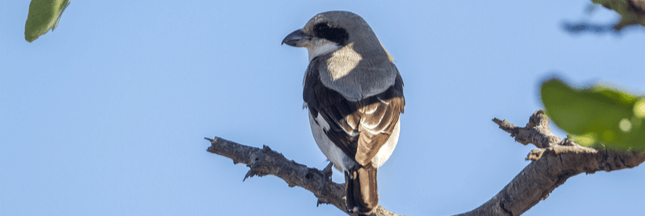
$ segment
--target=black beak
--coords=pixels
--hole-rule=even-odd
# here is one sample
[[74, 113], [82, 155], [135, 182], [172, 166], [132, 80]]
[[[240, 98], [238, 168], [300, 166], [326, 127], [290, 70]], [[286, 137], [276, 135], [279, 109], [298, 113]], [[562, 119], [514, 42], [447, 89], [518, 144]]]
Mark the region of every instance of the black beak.
[[300, 29], [291, 33], [284, 38], [281, 44], [285, 44], [296, 47], [302, 47], [306, 46], [309, 41], [313, 38], [313, 36], [306, 33], [301, 29]]

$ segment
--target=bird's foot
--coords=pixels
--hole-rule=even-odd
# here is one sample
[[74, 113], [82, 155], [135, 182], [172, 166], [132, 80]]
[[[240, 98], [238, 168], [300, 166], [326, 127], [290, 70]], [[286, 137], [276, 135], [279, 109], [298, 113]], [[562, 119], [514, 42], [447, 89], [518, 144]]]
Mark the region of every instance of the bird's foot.
[[[328, 182], [332, 181], [332, 177], [333, 171], [332, 172], [333, 163], [331, 162], [322, 170], [323, 176], [323, 181], [324, 181], [321, 188], [319, 192], [320, 195], [322, 195], [326, 186], [328, 183]], [[321, 205], [321, 203], [320, 199], [317, 204], [317, 207], [320, 203]]]
[[331, 161], [322, 171], [324, 175], [325, 179], [329, 180], [330, 182], [332, 177], [333, 172], [332, 171], [333, 164]]

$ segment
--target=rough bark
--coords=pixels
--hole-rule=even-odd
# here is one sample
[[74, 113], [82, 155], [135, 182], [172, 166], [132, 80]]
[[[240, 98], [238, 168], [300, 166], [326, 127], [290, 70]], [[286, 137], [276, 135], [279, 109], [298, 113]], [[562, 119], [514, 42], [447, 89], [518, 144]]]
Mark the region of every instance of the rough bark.
[[553, 135], [550, 130], [548, 119], [541, 110], [535, 112], [531, 117], [527, 126], [522, 128], [496, 118], [492, 120], [503, 130], [510, 133], [517, 141], [525, 145], [531, 143], [539, 148], [530, 152], [526, 159], [533, 161], [526, 167], [507, 185], [494, 197], [474, 210], [461, 214], [462, 216], [479, 215], [494, 215], [505, 216], [520, 215], [542, 200], [546, 199], [553, 190], [564, 183], [568, 178], [584, 172], [590, 174], [599, 171], [611, 171], [634, 167], [645, 161], [645, 154], [633, 152], [622, 152], [603, 149], [595, 149], [581, 146], [567, 139], [563, 140]]
[[[569, 140], [560, 138], [552, 134], [549, 128], [549, 120], [540, 109], [534, 113], [525, 127], [518, 127], [504, 120], [492, 119], [501, 129], [509, 133], [519, 142], [525, 145], [532, 144], [539, 148], [530, 152], [526, 159], [533, 161], [526, 167], [507, 185], [496, 195], [488, 201], [472, 211], [460, 214], [461, 216], [480, 215], [492, 215], [507, 216], [520, 215], [542, 200], [546, 199], [553, 190], [564, 183], [568, 178], [584, 172], [590, 174], [599, 171], [611, 171], [635, 167], [645, 161], [645, 154], [643, 153], [597, 149], [581, 146]], [[235, 164], [240, 163], [246, 164], [250, 169], [244, 179], [255, 176], [274, 175], [284, 180], [290, 187], [299, 186], [313, 193], [318, 199], [318, 203], [331, 204], [348, 214], [353, 215], [346, 209], [344, 185], [332, 182], [327, 172], [312, 168], [287, 159], [281, 154], [272, 150], [266, 146], [261, 149], [243, 145], [217, 137], [213, 139], [205, 138], [212, 142], [207, 151], [230, 158]], [[393, 216], [398, 215], [379, 206], [374, 214], [380, 216]]]
[[[204, 138], [211, 141], [211, 145], [206, 151], [224, 156], [233, 160], [234, 164], [241, 163], [246, 164], [250, 169], [245, 176], [244, 180], [249, 177], [258, 176], [273, 175], [282, 179], [287, 183], [289, 187], [299, 186], [313, 193], [318, 199], [318, 204], [331, 204], [350, 215], [356, 215], [347, 211], [347, 207], [345, 201], [345, 188], [344, 184], [338, 184], [332, 181], [329, 174], [325, 175], [325, 172], [314, 168], [310, 168], [306, 166], [287, 159], [281, 154], [265, 146], [261, 149], [240, 144], [220, 138], [216, 137], [214, 139]], [[379, 205], [373, 215], [380, 216], [396, 216], [397, 214], [391, 212]]]

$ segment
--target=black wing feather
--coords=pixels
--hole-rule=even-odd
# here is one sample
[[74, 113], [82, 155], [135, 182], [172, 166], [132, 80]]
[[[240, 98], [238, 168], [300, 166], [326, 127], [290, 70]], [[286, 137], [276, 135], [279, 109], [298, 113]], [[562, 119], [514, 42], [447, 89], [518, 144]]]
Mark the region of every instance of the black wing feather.
[[381, 147], [389, 138], [397, 122], [405, 104], [402, 88], [403, 82], [399, 74], [396, 79], [395, 84], [382, 93], [355, 102], [347, 100], [338, 92], [324, 86], [319, 77], [318, 66], [322, 63], [320, 58], [315, 58], [311, 62], [305, 76], [303, 98], [311, 114], [315, 118], [320, 114], [330, 126], [329, 130], [325, 131], [327, 137], [347, 155], [357, 161], [360, 165], [365, 166], [371, 161]]

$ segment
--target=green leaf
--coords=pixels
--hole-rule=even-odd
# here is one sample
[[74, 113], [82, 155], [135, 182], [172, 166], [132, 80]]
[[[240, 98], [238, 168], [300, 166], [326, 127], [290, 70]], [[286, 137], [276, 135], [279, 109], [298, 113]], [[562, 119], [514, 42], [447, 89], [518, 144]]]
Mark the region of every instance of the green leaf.
[[592, 2], [596, 4], [600, 4], [604, 7], [613, 10], [621, 15], [621, 21], [614, 26], [614, 29], [619, 30], [626, 26], [631, 25], [640, 25], [645, 26], [645, 1], [639, 0], [592, 0]]
[[602, 86], [595, 86], [590, 88], [580, 89], [573, 88], [558, 79], [553, 79], [543, 83], [541, 89], [542, 101], [549, 116], [556, 125], [568, 133], [581, 145], [603, 145], [607, 147], [616, 149], [645, 151], [645, 127], [643, 123], [645, 116], [645, 98], [640, 98], [618, 90]]
[[32, 0], [30, 4], [28, 17], [26, 22], [25, 29], [25, 39], [29, 42], [36, 40], [40, 36], [52, 29], [52, 32], [57, 26], [59, 21], [62, 14], [66, 8], [70, 4], [70, 0]]

